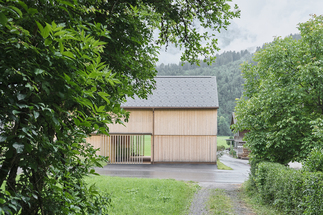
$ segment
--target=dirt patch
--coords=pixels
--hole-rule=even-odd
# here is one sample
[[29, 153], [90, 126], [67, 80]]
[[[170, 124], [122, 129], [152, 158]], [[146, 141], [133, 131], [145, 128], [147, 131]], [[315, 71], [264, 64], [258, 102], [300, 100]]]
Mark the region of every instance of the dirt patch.
[[210, 196], [210, 190], [215, 189], [221, 189], [225, 190], [225, 192], [230, 198], [232, 202], [234, 213], [236, 215], [255, 215], [255, 214], [251, 209], [247, 207], [244, 201], [239, 198], [239, 196], [240, 188], [241, 184], [237, 184], [215, 183], [200, 183], [198, 184], [202, 187], [201, 188], [195, 195], [190, 208], [190, 215], [199, 215], [208, 214], [206, 207], [206, 203], [208, 200]]
[[240, 199], [239, 195], [241, 184], [237, 184], [233, 186], [232, 185], [232, 189], [225, 190], [227, 195], [229, 196], [232, 201], [233, 205], [233, 208], [235, 212], [235, 214], [248, 215], [255, 215], [255, 213], [249, 208], [247, 206], [244, 201]]
[[190, 208], [190, 212], [189, 215], [198, 215], [207, 214], [206, 206], [206, 202], [207, 202], [210, 195], [210, 189], [207, 187], [202, 187], [195, 195]]

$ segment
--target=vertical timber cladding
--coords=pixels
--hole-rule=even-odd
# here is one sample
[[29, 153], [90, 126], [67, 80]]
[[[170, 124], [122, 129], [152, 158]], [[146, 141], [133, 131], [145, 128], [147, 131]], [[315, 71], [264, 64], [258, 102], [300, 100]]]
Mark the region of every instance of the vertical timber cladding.
[[109, 125], [109, 133], [138, 133], [136, 134], [145, 133], [153, 133], [153, 113], [152, 109], [125, 109], [130, 112], [129, 120], [127, 123], [123, 123], [126, 125], [116, 124]]
[[97, 153], [97, 155], [105, 156], [109, 156], [109, 162], [113, 164], [139, 164], [143, 163], [144, 149], [144, 135], [112, 135], [108, 136], [100, 134], [102, 135], [93, 135], [86, 139], [87, 143], [92, 144], [95, 149], [101, 148]]
[[154, 162], [205, 162], [216, 163], [216, 155], [217, 115], [217, 109], [155, 109], [155, 125], [154, 158]]

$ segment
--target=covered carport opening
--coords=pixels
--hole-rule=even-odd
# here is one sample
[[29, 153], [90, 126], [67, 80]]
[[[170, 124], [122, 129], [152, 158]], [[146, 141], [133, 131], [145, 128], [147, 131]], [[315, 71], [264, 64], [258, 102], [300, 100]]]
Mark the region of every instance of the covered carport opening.
[[142, 134], [134, 133], [110, 133], [110, 136], [105, 135], [101, 134], [94, 134], [87, 138], [87, 142], [91, 143], [96, 149], [99, 148], [101, 149], [96, 154], [103, 156], [108, 156], [110, 164], [151, 164], [151, 133], [140, 133]]

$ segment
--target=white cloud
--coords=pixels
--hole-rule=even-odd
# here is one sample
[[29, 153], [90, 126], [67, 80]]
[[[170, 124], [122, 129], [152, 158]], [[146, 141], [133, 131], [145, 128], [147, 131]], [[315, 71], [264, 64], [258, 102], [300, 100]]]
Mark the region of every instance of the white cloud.
[[[275, 36], [280, 36], [285, 37], [292, 33], [298, 33], [297, 25], [310, 19], [310, 14], [315, 14], [319, 15], [322, 14], [323, 1], [313, 0], [309, 0], [305, 1], [301, 0], [233, 0], [233, 3], [237, 3], [241, 11], [241, 19], [234, 19], [226, 32], [223, 32], [218, 36], [221, 52], [232, 50], [238, 51], [246, 49], [253, 51], [257, 46], [261, 46], [267, 42], [271, 42]], [[166, 64], [170, 63], [174, 63], [178, 64], [180, 60], [181, 51], [171, 46], [168, 53], [161, 49], [159, 60], [159, 64], [162, 63]]]

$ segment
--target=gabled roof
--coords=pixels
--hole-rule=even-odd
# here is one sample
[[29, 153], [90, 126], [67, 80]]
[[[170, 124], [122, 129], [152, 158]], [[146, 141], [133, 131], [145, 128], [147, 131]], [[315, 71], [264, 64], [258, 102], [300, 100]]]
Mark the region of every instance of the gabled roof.
[[218, 99], [216, 77], [198, 76], [159, 76], [155, 77], [156, 83], [156, 89], [154, 90], [152, 95], [148, 95], [148, 99], [140, 99], [136, 96], [135, 99], [127, 98], [127, 102], [122, 105], [122, 107], [127, 108], [219, 108]]

